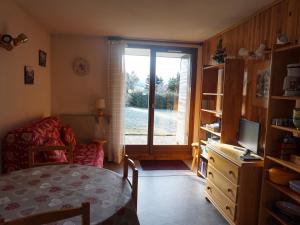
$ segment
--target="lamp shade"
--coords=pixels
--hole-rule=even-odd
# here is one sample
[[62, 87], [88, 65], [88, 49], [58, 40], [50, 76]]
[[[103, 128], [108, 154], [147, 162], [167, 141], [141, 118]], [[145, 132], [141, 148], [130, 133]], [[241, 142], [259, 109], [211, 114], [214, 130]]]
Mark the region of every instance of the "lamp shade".
[[104, 109], [106, 107], [105, 103], [105, 99], [101, 98], [100, 98], [96, 100], [96, 108], [99, 109]]

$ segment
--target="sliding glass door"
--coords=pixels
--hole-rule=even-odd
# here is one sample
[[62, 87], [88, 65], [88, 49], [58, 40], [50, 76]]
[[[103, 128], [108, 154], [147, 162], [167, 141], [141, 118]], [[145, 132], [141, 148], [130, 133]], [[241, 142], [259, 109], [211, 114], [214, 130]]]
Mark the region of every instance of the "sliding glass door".
[[170, 149], [175, 150], [188, 150], [191, 143], [191, 139], [193, 120], [193, 105], [194, 71], [195, 50], [189, 49], [170, 48], [153, 46], [131, 46], [125, 49], [126, 91], [125, 128], [125, 138], [126, 150], [133, 150], [150, 154]]

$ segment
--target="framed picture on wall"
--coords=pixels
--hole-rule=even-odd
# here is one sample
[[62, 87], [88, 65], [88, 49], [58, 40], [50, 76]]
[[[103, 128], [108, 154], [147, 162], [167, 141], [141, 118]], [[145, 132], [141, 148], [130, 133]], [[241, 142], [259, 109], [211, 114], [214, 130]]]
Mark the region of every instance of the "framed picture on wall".
[[270, 65], [270, 60], [266, 60], [264, 61], [260, 61], [253, 63], [253, 72], [252, 99], [253, 105], [260, 107], [262, 107], [267, 108], [269, 91], [270, 87], [270, 76], [271, 72]]
[[29, 85], [33, 85], [34, 83], [34, 71], [32, 67], [30, 66], [24, 66], [24, 84]]
[[41, 50], [39, 50], [39, 65], [43, 67], [46, 67], [47, 53]]

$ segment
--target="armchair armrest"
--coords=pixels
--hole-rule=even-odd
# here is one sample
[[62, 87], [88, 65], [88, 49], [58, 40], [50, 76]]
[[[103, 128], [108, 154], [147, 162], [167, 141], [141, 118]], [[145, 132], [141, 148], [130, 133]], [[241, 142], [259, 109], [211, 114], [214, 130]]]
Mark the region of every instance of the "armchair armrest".
[[[60, 164], [73, 163], [73, 147], [69, 145], [67, 146], [32, 146], [28, 148], [29, 156], [29, 167], [41, 166], [46, 165]], [[62, 150], [66, 152], [68, 160], [68, 162], [54, 162], [36, 163], [35, 160], [35, 154], [39, 152], [55, 151], [58, 150]]]
[[[137, 210], [137, 205], [138, 187], [138, 169], [137, 169], [135, 164], [134, 161], [129, 158], [128, 155], [125, 155], [124, 158], [124, 169], [123, 178], [128, 180], [128, 181], [132, 188], [132, 198], [135, 204], [135, 210]], [[132, 182], [129, 181], [128, 176], [128, 170], [129, 166], [133, 171]]]

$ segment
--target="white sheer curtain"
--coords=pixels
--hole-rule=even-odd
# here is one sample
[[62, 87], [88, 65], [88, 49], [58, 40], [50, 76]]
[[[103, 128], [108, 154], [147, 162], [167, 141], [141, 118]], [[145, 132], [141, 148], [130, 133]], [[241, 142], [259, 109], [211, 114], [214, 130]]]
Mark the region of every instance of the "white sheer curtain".
[[125, 98], [125, 67], [124, 62], [126, 42], [121, 40], [108, 40], [108, 95], [109, 105], [111, 113], [110, 127], [109, 131], [108, 144], [108, 160], [120, 163], [122, 159], [124, 150], [124, 122]]

